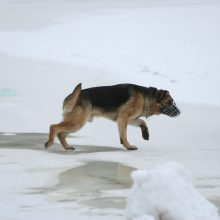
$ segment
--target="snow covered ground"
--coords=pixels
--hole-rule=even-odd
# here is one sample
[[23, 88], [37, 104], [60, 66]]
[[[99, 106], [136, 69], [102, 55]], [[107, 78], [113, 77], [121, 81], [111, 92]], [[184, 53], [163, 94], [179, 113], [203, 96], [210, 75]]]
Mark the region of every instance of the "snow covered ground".
[[[174, 161], [181, 163], [192, 173], [196, 188], [208, 199], [220, 207], [220, 152], [219, 148], [220, 140], [219, 132], [220, 128], [220, 94], [218, 90], [220, 81], [220, 2], [216, 0], [189, 1], [114, 0], [71, 1], [52, 0], [41, 1], [33, 0], [0, 0], [0, 112], [1, 116], [0, 127], [0, 161], [1, 165], [0, 198], [0, 219], [37, 219], [41, 218], [68, 219], [105, 219], [124, 219], [124, 208], [92, 208], [87, 204], [79, 204], [80, 198], [69, 192], [69, 187], [57, 190], [48, 190], [58, 184], [61, 173], [85, 163], [85, 161], [105, 161], [119, 162], [128, 166], [141, 169], [151, 168], [163, 162]], [[34, 134], [33, 138], [39, 137], [39, 143], [24, 139], [23, 143], [27, 147], [16, 146], [19, 135], [8, 145], [5, 141], [6, 137], [10, 141], [11, 136], [4, 136], [8, 133], [46, 133], [51, 123], [59, 122], [61, 118], [62, 99], [81, 81], [84, 88], [91, 86], [106, 85], [124, 82], [136, 83], [145, 86], [152, 86], [169, 90], [182, 111], [182, 115], [175, 120], [162, 116], [149, 118], [150, 142], [141, 141], [140, 131], [135, 128], [129, 128], [129, 135], [131, 142], [138, 146], [140, 150], [133, 152], [125, 152], [119, 143], [116, 125], [100, 118], [85, 127], [68, 141], [79, 146], [76, 152], [65, 152], [57, 146], [53, 149], [43, 150], [43, 143], [47, 136]], [[104, 190], [103, 196], [124, 198], [128, 189]], [[42, 194], [33, 189], [46, 189]], [[62, 195], [62, 200], [71, 200], [68, 202], [59, 202]], [[90, 199], [98, 197], [90, 195]]]
[[172, 220], [192, 220], [196, 219], [211, 220], [220, 220], [218, 213], [217, 208], [198, 193], [193, 186], [191, 173], [187, 171], [184, 167], [176, 163], [166, 163], [149, 170], [141, 171], [139, 170], [132, 173], [134, 183], [127, 199], [126, 215], [128, 220], [163, 220], [167, 219]]

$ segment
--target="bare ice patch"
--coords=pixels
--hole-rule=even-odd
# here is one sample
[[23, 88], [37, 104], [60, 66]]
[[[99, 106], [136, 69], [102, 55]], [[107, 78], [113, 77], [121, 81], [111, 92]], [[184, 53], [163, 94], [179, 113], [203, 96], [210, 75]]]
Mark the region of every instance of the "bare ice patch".
[[59, 183], [54, 187], [49, 190], [57, 192], [57, 201], [64, 202], [73, 201], [76, 199], [80, 201], [80, 203], [102, 208], [120, 208], [125, 207], [125, 199], [120, 197], [115, 196], [104, 196], [103, 198], [103, 193], [106, 191], [127, 189], [131, 187], [132, 183], [130, 176], [131, 172], [135, 170], [134, 168], [124, 165], [120, 163], [103, 161], [91, 161], [83, 165], [67, 170], [60, 174], [59, 179]]
[[52, 187], [50, 186], [47, 188], [34, 188], [29, 194], [47, 194], [51, 199], [56, 201], [56, 203], [77, 204], [77, 208], [85, 209], [85, 207], [89, 207], [89, 213], [93, 210], [99, 210], [99, 214], [106, 214], [110, 210], [116, 210], [116, 215], [123, 215], [126, 201], [126, 197], [124, 192], [130, 188], [132, 184], [131, 173], [136, 169], [119, 163], [104, 161], [91, 161], [82, 165], [65, 171], [60, 174], [58, 179], [58, 184]]
[[108, 146], [104, 146], [82, 145], [73, 145], [77, 148], [76, 149], [72, 151], [67, 151], [63, 149], [63, 148], [58, 141], [54, 141], [57, 142], [52, 147], [47, 150], [46, 151], [44, 147], [44, 143], [47, 139], [49, 134], [43, 133], [0, 133], [1, 139], [0, 144], [0, 148], [7, 149], [27, 149], [32, 150], [45, 151], [49, 153], [54, 153], [62, 155], [66, 155], [75, 154], [73, 155], [88, 153], [108, 152], [123, 151], [123, 149], [121, 148], [114, 147]]

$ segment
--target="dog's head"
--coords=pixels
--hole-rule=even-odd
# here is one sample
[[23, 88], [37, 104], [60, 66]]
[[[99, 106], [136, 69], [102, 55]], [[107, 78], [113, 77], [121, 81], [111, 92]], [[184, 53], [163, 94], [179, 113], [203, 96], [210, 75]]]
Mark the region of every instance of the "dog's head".
[[156, 95], [156, 100], [158, 107], [159, 105], [160, 113], [161, 113], [166, 115], [170, 117], [175, 117], [179, 116], [181, 112], [175, 103], [173, 99], [170, 95], [168, 91], [164, 90], [157, 90]]

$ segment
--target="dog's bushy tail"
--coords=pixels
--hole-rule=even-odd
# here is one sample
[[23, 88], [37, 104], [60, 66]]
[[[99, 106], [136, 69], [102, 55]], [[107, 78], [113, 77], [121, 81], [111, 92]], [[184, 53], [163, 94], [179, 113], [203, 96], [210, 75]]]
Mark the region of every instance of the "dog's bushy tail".
[[71, 112], [74, 106], [75, 106], [81, 91], [81, 84], [82, 83], [78, 84], [70, 95], [66, 97], [63, 103], [63, 114], [65, 114]]

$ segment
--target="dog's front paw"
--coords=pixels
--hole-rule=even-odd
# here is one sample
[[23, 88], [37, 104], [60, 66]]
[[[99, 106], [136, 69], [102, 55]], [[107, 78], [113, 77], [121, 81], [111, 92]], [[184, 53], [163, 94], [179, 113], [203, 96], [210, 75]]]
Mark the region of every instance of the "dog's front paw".
[[142, 136], [144, 140], [149, 140], [149, 133], [147, 131], [146, 133], [142, 133]]
[[53, 142], [52, 142], [48, 140], [47, 143], [46, 141], [44, 145], [46, 149], [50, 147], [52, 144], [53, 146]]
[[149, 134], [148, 130], [146, 126], [142, 126], [141, 128], [142, 134], [143, 139], [145, 140], [149, 140]]

